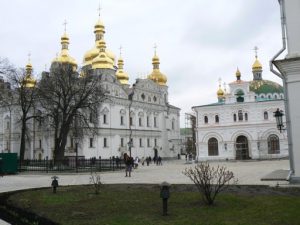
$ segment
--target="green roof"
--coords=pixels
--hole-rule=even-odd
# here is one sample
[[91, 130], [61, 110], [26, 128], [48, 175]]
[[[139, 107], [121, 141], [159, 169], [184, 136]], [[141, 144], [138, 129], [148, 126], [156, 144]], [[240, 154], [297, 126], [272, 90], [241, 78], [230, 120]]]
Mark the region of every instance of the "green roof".
[[254, 80], [250, 82], [250, 91], [252, 91], [256, 93], [256, 94], [260, 94], [277, 93], [283, 93], [283, 87], [277, 83], [272, 81], [266, 80]]

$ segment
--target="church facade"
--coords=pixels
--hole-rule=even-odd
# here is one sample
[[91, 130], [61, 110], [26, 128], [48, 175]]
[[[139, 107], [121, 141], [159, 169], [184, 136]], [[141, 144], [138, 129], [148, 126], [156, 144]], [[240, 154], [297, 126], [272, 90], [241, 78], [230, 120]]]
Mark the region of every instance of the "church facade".
[[[120, 55], [117, 62], [114, 54], [106, 48], [106, 43], [104, 39], [105, 29], [103, 22], [99, 19], [94, 27], [95, 39], [95, 46], [84, 55], [83, 64], [81, 72], [81, 76], [88, 72], [101, 77], [101, 82], [106, 91], [107, 99], [99, 105], [98, 126], [98, 134], [93, 136], [85, 135], [78, 147], [78, 156], [86, 158], [96, 157], [97, 158], [121, 157], [125, 153], [129, 153], [129, 146], [131, 150], [132, 157], [149, 157], [147, 156], [175, 157], [180, 151], [180, 109], [169, 104], [168, 95], [167, 77], [159, 69], [160, 60], [155, 50], [152, 60], [153, 70], [145, 79], [136, 79], [135, 84], [129, 85], [129, 76], [124, 70], [124, 61]], [[39, 122], [31, 119], [27, 125], [29, 131], [26, 146], [25, 159], [36, 159], [53, 158], [54, 142], [53, 132], [47, 128], [37, 123]], [[20, 128], [17, 122], [18, 112], [18, 108], [13, 108], [10, 112], [4, 106], [0, 110], [0, 129], [0, 152], [19, 152], [20, 144]], [[72, 64], [76, 70], [78, 66], [75, 59], [71, 57], [68, 50], [69, 44], [69, 38], [65, 31], [61, 39], [62, 48], [60, 54], [56, 56], [52, 62], [52, 66], [56, 64], [65, 63]], [[65, 153], [65, 157], [75, 157], [76, 153], [74, 139], [71, 134], [68, 138]], [[28, 80], [33, 79], [31, 72], [33, 66], [28, 62], [26, 69], [28, 76]], [[0, 80], [5, 85], [4, 81]]]
[[194, 106], [192, 108], [196, 116], [196, 139], [197, 157], [199, 161], [212, 160], [236, 160], [259, 159], [268, 159], [288, 157], [288, 145], [286, 131], [280, 132], [277, 130], [276, 121], [273, 114], [277, 109], [284, 110], [284, 95], [282, 86], [272, 81], [262, 79], [262, 66], [256, 56], [255, 62], [252, 67], [253, 81], [245, 81], [241, 79], [241, 72], [237, 68], [236, 75], [236, 80], [230, 83], [228, 91], [219, 84], [219, 88], [217, 92], [218, 102], [207, 105]]

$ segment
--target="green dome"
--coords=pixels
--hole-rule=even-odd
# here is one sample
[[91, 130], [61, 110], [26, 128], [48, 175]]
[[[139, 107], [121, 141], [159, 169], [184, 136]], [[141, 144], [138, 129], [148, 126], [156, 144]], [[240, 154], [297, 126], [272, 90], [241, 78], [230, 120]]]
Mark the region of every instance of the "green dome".
[[250, 91], [254, 92], [257, 94], [265, 94], [272, 93], [270, 94], [277, 93], [283, 93], [283, 87], [277, 83], [272, 81], [266, 80], [254, 80], [250, 82]]

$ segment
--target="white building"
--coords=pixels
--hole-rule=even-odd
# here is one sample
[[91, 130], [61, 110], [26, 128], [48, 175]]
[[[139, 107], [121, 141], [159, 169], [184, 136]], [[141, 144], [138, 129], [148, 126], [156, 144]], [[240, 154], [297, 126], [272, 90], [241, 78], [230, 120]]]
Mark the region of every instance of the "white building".
[[[101, 76], [101, 81], [107, 92], [108, 98], [99, 108], [100, 115], [98, 119], [98, 136], [85, 136], [83, 141], [79, 145], [78, 155], [85, 158], [96, 157], [106, 158], [116, 156], [120, 157], [129, 150], [129, 136], [132, 140], [131, 156], [145, 157], [158, 155], [162, 157], [176, 157], [180, 150], [180, 126], [179, 115], [180, 109], [169, 104], [168, 99], [168, 94], [167, 77], [160, 72], [159, 66], [160, 62], [158, 57], [156, 51], [152, 60], [153, 70], [146, 79], [137, 79], [134, 85], [128, 84], [129, 76], [123, 69], [124, 62], [120, 55], [117, 64], [113, 53], [107, 49], [104, 39], [104, 35], [105, 31], [103, 23], [99, 20], [94, 27], [95, 39], [95, 46], [84, 55], [83, 65], [82, 69], [96, 75]], [[51, 129], [43, 126], [36, 121], [31, 120], [28, 125], [29, 131], [26, 145], [25, 158], [30, 159], [43, 159], [47, 157], [50, 159], [53, 157], [54, 143], [53, 133]], [[0, 110], [0, 152], [15, 152], [19, 153], [20, 143], [20, 128], [17, 122], [19, 116], [19, 111], [16, 105], [10, 113], [4, 106]], [[77, 68], [77, 64], [74, 58], [70, 56], [68, 50], [69, 38], [66, 33], [61, 38], [62, 49], [60, 54], [54, 59], [52, 63], [69, 63]], [[65, 156], [75, 157], [75, 144], [70, 133], [65, 151]], [[32, 69], [31, 64], [27, 64], [26, 69], [30, 75]]]
[[253, 81], [243, 81], [239, 70], [237, 69], [235, 81], [229, 84], [229, 91], [223, 90], [220, 83], [218, 93], [218, 102], [213, 104], [197, 106], [192, 107], [196, 115], [196, 140], [197, 156], [198, 160], [220, 160], [235, 159], [239, 160], [248, 159], [264, 159], [279, 158], [288, 156], [288, 148], [287, 137], [285, 132], [280, 133], [277, 129], [275, 119], [272, 114], [278, 108], [284, 110], [283, 91], [283, 87], [274, 82], [262, 79], [262, 66], [256, 57], [255, 61], [252, 67], [253, 77]]

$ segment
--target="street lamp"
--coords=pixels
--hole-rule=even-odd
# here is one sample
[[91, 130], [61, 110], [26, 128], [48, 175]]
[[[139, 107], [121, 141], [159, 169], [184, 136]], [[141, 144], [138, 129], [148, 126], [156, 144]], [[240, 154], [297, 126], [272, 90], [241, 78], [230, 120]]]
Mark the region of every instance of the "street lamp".
[[73, 139], [74, 139], [75, 145], [75, 152], [76, 154], [75, 159], [76, 171], [77, 174], [78, 170], [78, 147], [79, 139], [76, 135]]
[[276, 120], [277, 128], [280, 132], [281, 133], [284, 129], [285, 131], [282, 118], [284, 114], [283, 111], [278, 108], [277, 109], [274, 113], [273, 111], [273, 113]]

